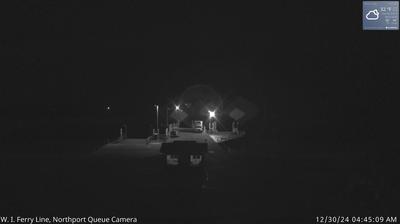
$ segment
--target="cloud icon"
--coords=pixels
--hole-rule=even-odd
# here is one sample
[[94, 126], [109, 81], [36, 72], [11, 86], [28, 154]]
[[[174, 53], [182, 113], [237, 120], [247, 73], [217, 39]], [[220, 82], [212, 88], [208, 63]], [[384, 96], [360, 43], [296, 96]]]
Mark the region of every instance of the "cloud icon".
[[379, 18], [379, 13], [377, 9], [376, 9], [369, 11], [366, 15], [366, 19], [369, 20], [378, 20]]

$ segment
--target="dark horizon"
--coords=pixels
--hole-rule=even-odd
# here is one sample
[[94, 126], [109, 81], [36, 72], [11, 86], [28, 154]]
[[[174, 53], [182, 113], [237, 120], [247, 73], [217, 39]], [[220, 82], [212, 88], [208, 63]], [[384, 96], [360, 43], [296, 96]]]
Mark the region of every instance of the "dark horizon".
[[[277, 117], [292, 121], [292, 126], [298, 128], [307, 124], [321, 124], [325, 129], [352, 130], [356, 132], [365, 132], [364, 136], [373, 135], [390, 136], [400, 123], [397, 115], [400, 111], [395, 101], [400, 92], [397, 87], [399, 32], [370, 32], [362, 31], [360, 15], [361, 1], [340, 1], [329, 7], [322, 3], [308, 2], [303, 3], [282, 1], [270, 3], [268, 9], [260, 5], [244, 4], [161, 2], [155, 4], [133, 1], [107, 2], [24, 2], [14, 1], [4, 5], [2, 46], [5, 78], [1, 85], [1, 109], [4, 113], [36, 116], [44, 111], [59, 110], [59, 114], [80, 114], [103, 113], [103, 108], [109, 105], [119, 113], [136, 115], [150, 121], [153, 115], [146, 116], [152, 108], [141, 110], [142, 105], [166, 104], [170, 98], [176, 98], [188, 87], [199, 84], [209, 85], [224, 97], [242, 96], [257, 105], [265, 119], [270, 123]], [[340, 18], [335, 17], [335, 12], [340, 9]]]

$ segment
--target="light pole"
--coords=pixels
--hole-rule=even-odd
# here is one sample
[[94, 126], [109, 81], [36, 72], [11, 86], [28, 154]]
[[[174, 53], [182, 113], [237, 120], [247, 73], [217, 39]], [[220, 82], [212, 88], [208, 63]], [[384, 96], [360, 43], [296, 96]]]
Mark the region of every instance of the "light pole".
[[158, 123], [159, 118], [158, 120], [159, 110], [159, 106], [157, 105], [153, 105], [156, 107], [156, 111], [157, 115], [156, 114], [157, 118], [157, 126], [156, 124], [157, 128], [157, 135], [159, 132], [159, 126], [158, 125], [159, 121]]
[[166, 110], [166, 126], [168, 129], [169, 123], [169, 117], [168, 119], [169, 113], [168, 112], [169, 108], [167, 105]]
[[[169, 124], [169, 110], [173, 109], [167, 106], [166, 109], [166, 115], [167, 115], [166, 120], [167, 128]], [[180, 105], [175, 105], [175, 111], [180, 111]]]
[[208, 114], [209, 112], [209, 131], [211, 128], [211, 132], [214, 132], [216, 129], [215, 125], [216, 125], [214, 121], [216, 120], [216, 113], [215, 109], [214, 111], [210, 111], [209, 109]]

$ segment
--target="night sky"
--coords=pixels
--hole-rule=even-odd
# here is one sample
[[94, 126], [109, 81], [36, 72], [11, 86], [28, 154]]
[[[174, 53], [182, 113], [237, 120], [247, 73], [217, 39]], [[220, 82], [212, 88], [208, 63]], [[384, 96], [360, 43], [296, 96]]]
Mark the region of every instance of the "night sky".
[[1, 106], [3, 111], [22, 110], [28, 114], [34, 111], [52, 108], [74, 108], [82, 106], [86, 110], [101, 110], [108, 104], [128, 113], [137, 113], [139, 105], [165, 104], [167, 98], [176, 97], [191, 85], [202, 84], [211, 86], [224, 97], [242, 96], [256, 104], [269, 123], [277, 118], [293, 121], [290, 125], [298, 127], [320, 127], [336, 130], [340, 133], [352, 130], [365, 137], [377, 136], [383, 138], [395, 133], [400, 122], [398, 116], [399, 46], [400, 39], [398, 31], [385, 32], [361, 31], [361, 1], [338, 0], [334, 1], [266, 1], [255, 4], [243, 1], [219, 3], [215, 2], [151, 1], [10, 1], [1, 4], [1, 47], [2, 57]]

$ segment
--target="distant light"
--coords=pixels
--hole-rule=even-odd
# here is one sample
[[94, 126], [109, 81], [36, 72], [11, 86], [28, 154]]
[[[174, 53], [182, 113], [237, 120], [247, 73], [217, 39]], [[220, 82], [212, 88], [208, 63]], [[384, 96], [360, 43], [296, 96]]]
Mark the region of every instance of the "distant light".
[[180, 110], [180, 105], [175, 105], [175, 110], [178, 111]]
[[110, 110], [110, 106], [108, 106], [107, 105], [106, 110]]
[[209, 118], [211, 119], [212, 118], [216, 118], [215, 111], [208, 111], [209, 113]]

